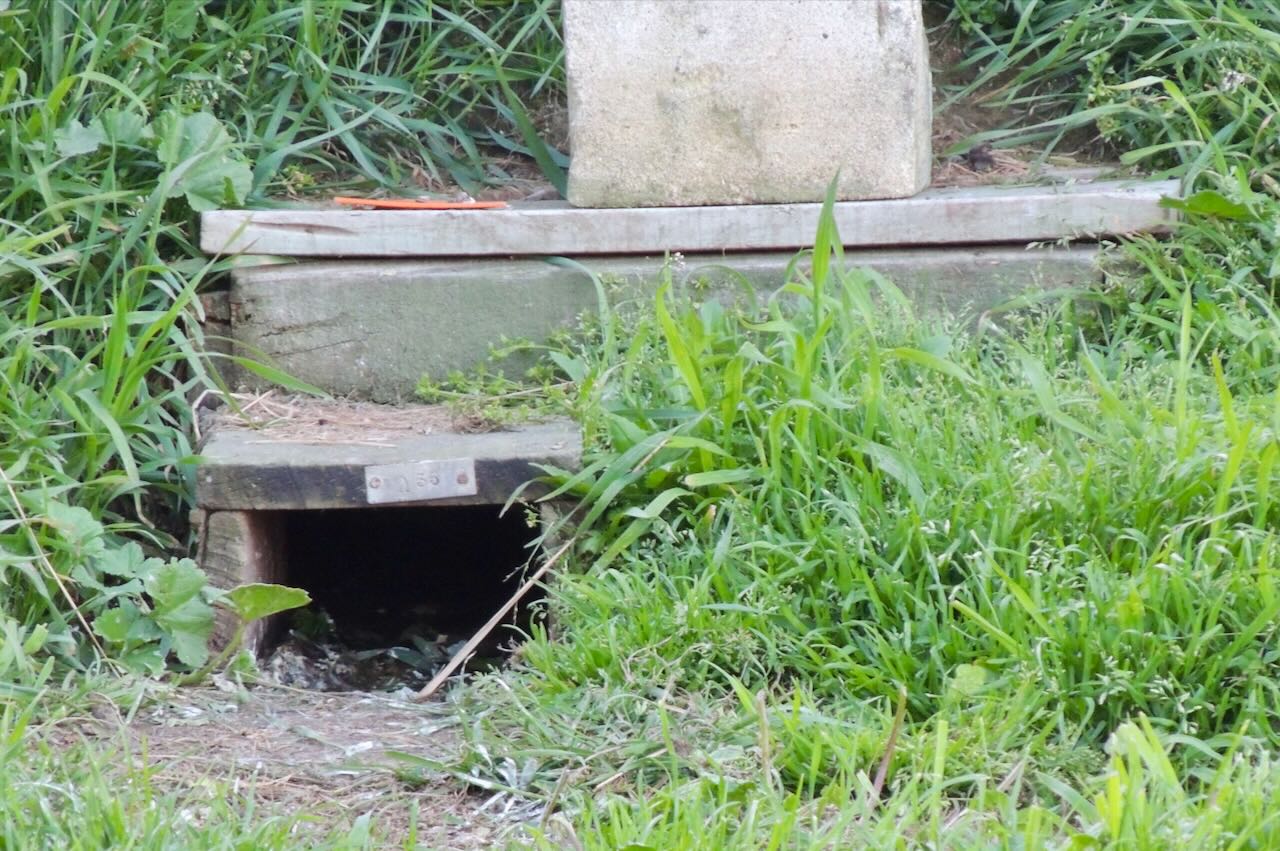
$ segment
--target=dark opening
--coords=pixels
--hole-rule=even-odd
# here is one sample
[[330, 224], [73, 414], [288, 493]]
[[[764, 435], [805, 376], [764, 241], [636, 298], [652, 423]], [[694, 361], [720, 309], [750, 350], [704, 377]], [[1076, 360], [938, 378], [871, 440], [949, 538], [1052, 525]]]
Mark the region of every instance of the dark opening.
[[[469, 638], [506, 602], [523, 581], [530, 543], [540, 531], [516, 508], [499, 517], [500, 505], [437, 507], [401, 507], [280, 512], [284, 575], [275, 581], [307, 590], [314, 601], [307, 610], [282, 615], [269, 631], [263, 650], [296, 655], [340, 657], [345, 665], [360, 667], [384, 655], [417, 667], [402, 684], [414, 685], [431, 673], [428, 663], [438, 666], [459, 643]], [[474, 656], [477, 660], [498, 657], [529, 624], [531, 606], [541, 595], [537, 588], [528, 594]], [[315, 687], [343, 688], [330, 679]]]
[[[287, 576], [284, 583], [305, 588], [332, 619], [341, 641], [354, 648], [391, 646], [408, 631], [432, 631], [451, 636], [470, 637], [505, 602], [522, 581], [521, 568], [529, 557], [528, 543], [538, 534], [518, 509], [499, 517], [500, 506], [406, 507], [352, 510], [289, 511], [285, 518]], [[528, 611], [528, 597], [516, 613], [515, 624]], [[494, 632], [509, 638], [511, 631], [500, 629]]]

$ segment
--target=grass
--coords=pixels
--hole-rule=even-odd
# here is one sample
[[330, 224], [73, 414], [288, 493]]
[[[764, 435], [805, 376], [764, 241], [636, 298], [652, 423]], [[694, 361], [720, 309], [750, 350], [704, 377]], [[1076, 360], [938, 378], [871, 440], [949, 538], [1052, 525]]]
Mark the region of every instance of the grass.
[[[220, 385], [202, 343], [200, 290], [216, 284], [226, 268], [195, 249], [194, 213], [222, 205], [267, 204], [275, 197], [351, 189], [415, 193], [461, 186], [472, 191], [510, 178], [508, 163], [527, 145], [519, 126], [538, 105], [558, 97], [562, 64], [555, 6], [546, 0], [517, 6], [479, 2], [192, 2], [84, 4], [49, 0], [27, 4], [0, 3], [0, 637], [0, 700], [27, 703], [43, 692], [61, 693], [65, 671], [161, 676], [169, 669], [200, 669], [212, 621], [212, 591], [189, 560], [193, 400]], [[9, 832], [1, 843], [116, 847], [126, 831], [154, 845], [221, 846], [235, 840], [216, 829], [179, 828], [181, 801], [147, 788], [145, 769], [131, 769], [117, 805], [113, 755], [93, 750], [22, 755], [44, 728], [15, 722], [4, 730], [10, 748], [1, 805]], [[238, 828], [248, 846], [286, 844], [287, 834], [264, 822], [261, 837], [239, 798], [213, 812]], [[43, 718], [58, 701], [46, 697], [35, 714]]]
[[[540, 847], [869, 847], [1271, 848], [1277, 839], [1276, 571], [1280, 209], [1276, 11], [1249, 0], [1115, 0], [1087, 15], [1077, 0], [956, 0], [951, 19], [967, 34], [973, 86], [1027, 119], [992, 138], [1062, 144], [1082, 129], [1129, 162], [1187, 179], [1184, 223], [1171, 241], [1133, 240], [1121, 248], [1137, 267], [1074, 299], [993, 311], [977, 326], [915, 313], [889, 281], [849, 267], [829, 216], [776, 297], [711, 299], [673, 272], [656, 303], [602, 311], [579, 338], [550, 345], [533, 394], [483, 375], [479, 395], [429, 382], [430, 391], [480, 411], [493, 393], [533, 408], [559, 407], [582, 419], [590, 448], [582, 472], [546, 471], [579, 504], [575, 565], [549, 588], [547, 611], [512, 667], [456, 690], [469, 745], [458, 765], [417, 767], [541, 812], [522, 837]], [[194, 250], [192, 220], [199, 209], [351, 188], [392, 192], [509, 180], [511, 152], [534, 154], [549, 173], [564, 162], [532, 137], [531, 120], [561, 91], [562, 59], [554, 3], [104, 2], [93, 9], [53, 1], [0, 10], [0, 692], [0, 843], [91, 847], [287, 847], [298, 820], [266, 817], [213, 780], [213, 804], [156, 787], [151, 767], [95, 742], [50, 743], [108, 665], [154, 676], [200, 666], [209, 594], [185, 556], [193, 397], [219, 384], [201, 347], [198, 293], [226, 271]], [[318, 846], [363, 847], [378, 840], [367, 820], [317, 832]]]
[[1195, 176], [1222, 156], [1260, 176], [1278, 177], [1280, 135], [1268, 116], [1277, 110], [1280, 9], [1265, 0], [1108, 0], [1090, 5], [1068, 0], [954, 0], [948, 20], [970, 38], [959, 70], [970, 72], [973, 82], [953, 96], [964, 97], [982, 91], [981, 101], [994, 108], [1013, 109], [1026, 118], [1016, 127], [983, 134], [1000, 146], [1040, 141], [1050, 151], [1073, 131], [1085, 130], [1124, 162]]
[[[1212, 89], [1194, 48], [1165, 80], [1143, 81], [1154, 96], [1059, 118], [1081, 93], [1087, 65], [1113, 94], [1138, 91], [1125, 57], [1142, 64], [1141, 73], [1172, 72], [1168, 49], [1233, 28], [1241, 56], [1270, 57], [1275, 46], [1267, 6], [1232, 4], [1124, 4], [1122, 33], [1112, 17], [1080, 15], [1080, 4], [1025, 4], [1017, 35], [994, 22], [975, 36], [980, 86], [1011, 78], [1008, 104], [1027, 109], [1037, 94], [1051, 116], [1044, 126], [1004, 131], [1019, 142], [1093, 123], [1127, 160], [1162, 167], [1188, 180], [1185, 222], [1173, 241], [1136, 240], [1123, 248], [1141, 270], [1067, 303], [996, 313], [977, 329], [913, 314], [888, 281], [846, 267], [828, 219], [811, 256], [780, 295], [760, 307], [688, 300], [678, 280], [651, 309], [602, 316], [593, 337], [555, 356], [575, 388], [564, 396], [587, 427], [591, 450], [583, 473], [548, 472], [581, 502], [581, 572], [558, 578], [548, 616], [522, 650], [522, 665], [480, 680], [465, 698], [474, 719], [474, 749], [459, 769], [476, 783], [504, 761], [527, 767], [512, 794], [561, 812], [540, 824], [543, 847], [1274, 847], [1276, 435], [1280, 424], [1276, 305], [1279, 194], [1270, 144], [1276, 87], [1266, 59], [1246, 81]], [[1082, 48], [1117, 45], [1110, 65]]]
[[[1098, 335], [1096, 315], [1065, 305], [999, 316], [978, 331], [916, 316], [888, 281], [844, 267], [830, 218], [818, 235], [812, 267], [761, 308], [689, 305], [666, 290], [651, 314], [608, 315], [595, 337], [559, 359], [581, 388], [574, 404], [594, 446], [583, 472], [552, 477], [582, 502], [580, 561], [588, 570], [556, 581], [548, 628], [535, 630], [515, 671], [476, 686], [477, 751], [537, 765], [519, 792], [578, 815], [565, 829], [585, 844], [755, 848], [781, 831], [789, 848], [882, 843], [907, 833], [945, 847], [1093, 842], [1109, 847], [1165, 847], [1179, 836], [1268, 847], [1277, 706], [1273, 651], [1280, 607], [1275, 591], [1277, 386], [1244, 357], [1232, 362], [1205, 347], [1214, 329], [1197, 330], [1197, 300], [1184, 288], [1172, 347], [1155, 337]], [[1253, 333], [1280, 344], [1275, 316], [1241, 311]]]

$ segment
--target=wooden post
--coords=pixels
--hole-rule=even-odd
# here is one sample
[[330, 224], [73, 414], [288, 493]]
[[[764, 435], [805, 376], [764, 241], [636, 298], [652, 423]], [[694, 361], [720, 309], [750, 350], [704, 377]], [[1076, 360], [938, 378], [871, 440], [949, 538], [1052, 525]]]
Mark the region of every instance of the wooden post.
[[[283, 519], [278, 512], [244, 511], [202, 511], [200, 563], [214, 587], [225, 590], [240, 584], [254, 582], [287, 583], [286, 545]], [[230, 639], [235, 621], [228, 611], [219, 606], [212, 645], [218, 650]], [[270, 633], [270, 623], [259, 622], [250, 626], [245, 635], [245, 648], [256, 653]]]

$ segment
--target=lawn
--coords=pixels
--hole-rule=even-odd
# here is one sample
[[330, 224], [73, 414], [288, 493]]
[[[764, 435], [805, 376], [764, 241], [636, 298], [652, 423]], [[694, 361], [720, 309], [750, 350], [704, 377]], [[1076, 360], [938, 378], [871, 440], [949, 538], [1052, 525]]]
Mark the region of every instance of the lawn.
[[[1280, 12], [1267, 0], [955, 0], [932, 10], [957, 57], [945, 95], [1017, 120], [967, 143], [1086, 151], [1187, 183], [1174, 237], [1118, 243], [1107, 283], [1088, 291], [1024, 298], [974, 319], [917, 313], [890, 280], [850, 266], [829, 216], [790, 283], [776, 296], [702, 302], [696, 276], [672, 263], [654, 303], [606, 305], [574, 335], [539, 347], [543, 364], [517, 385], [480, 375], [424, 384], [424, 395], [487, 411], [512, 399], [579, 418], [588, 442], [582, 471], [545, 471], [560, 494], [577, 499], [569, 564], [548, 586], [546, 614], [508, 667], [455, 684], [446, 700], [458, 746], [444, 758], [404, 755], [384, 791], [411, 802], [428, 790], [477, 791], [515, 817], [487, 841], [551, 848], [1280, 848], [1277, 535], [1280, 438]], [[527, 177], [530, 159], [564, 160], [535, 139], [562, 96], [562, 58], [554, 3], [104, 2], [93, 9], [51, 1], [0, 5], [0, 731], [0, 843], [5, 847], [297, 847], [416, 846], [418, 815], [382, 819], [380, 809], [267, 809], [226, 770], [171, 783], [167, 766], [108, 731], [184, 692], [176, 681], [207, 663], [214, 599], [188, 552], [193, 399], [222, 387], [201, 340], [199, 294], [228, 271], [194, 249], [194, 215], [203, 209], [378, 186], [479, 192]]]

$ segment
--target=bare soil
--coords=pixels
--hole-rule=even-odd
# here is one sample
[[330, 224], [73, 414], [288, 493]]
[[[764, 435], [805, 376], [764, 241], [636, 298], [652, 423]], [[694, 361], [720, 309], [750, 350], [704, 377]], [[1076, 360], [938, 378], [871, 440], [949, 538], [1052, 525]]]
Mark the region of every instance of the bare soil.
[[[363, 692], [317, 692], [273, 686], [240, 687], [221, 680], [218, 687], [185, 688], [140, 709], [132, 720], [98, 718], [99, 733], [114, 726], [129, 749], [152, 768], [154, 781], [170, 791], [190, 792], [195, 800], [214, 783], [225, 784], [250, 801], [262, 817], [307, 815], [298, 828], [301, 848], [308, 833], [316, 837], [347, 829], [359, 817], [368, 813], [383, 847], [402, 847], [413, 830], [418, 847], [461, 849], [489, 848], [518, 840], [523, 825], [536, 814], [503, 796], [472, 791], [445, 771], [435, 771], [394, 754], [405, 754], [449, 767], [462, 752], [457, 718], [449, 702], [412, 703], [403, 697]], [[191, 817], [202, 817], [197, 805]]]

